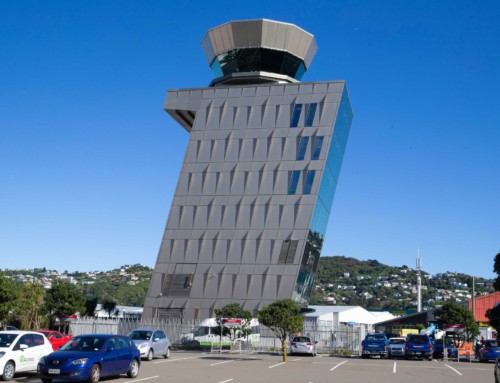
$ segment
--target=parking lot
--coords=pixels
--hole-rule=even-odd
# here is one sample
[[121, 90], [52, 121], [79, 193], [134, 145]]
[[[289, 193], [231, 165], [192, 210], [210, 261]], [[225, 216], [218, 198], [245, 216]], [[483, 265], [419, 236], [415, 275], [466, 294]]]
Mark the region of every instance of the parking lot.
[[[216, 354], [192, 352], [177, 352], [173, 351], [170, 359], [157, 358], [149, 362], [143, 360], [139, 376], [132, 380], [123, 375], [118, 378], [101, 380], [105, 382], [136, 382], [164, 383], [162, 382], [191, 383], [203, 382], [212, 383], [245, 383], [266, 382], [313, 383], [340, 382], [359, 383], [373, 382], [396, 383], [403, 382], [407, 383], [418, 382], [434, 383], [479, 382], [493, 382], [494, 363], [460, 362], [405, 360], [346, 358], [323, 356], [312, 357], [302, 356], [289, 357], [287, 363], [283, 363], [280, 355], [267, 353], [257, 354]], [[41, 381], [33, 375], [16, 376], [15, 381], [28, 383]]]

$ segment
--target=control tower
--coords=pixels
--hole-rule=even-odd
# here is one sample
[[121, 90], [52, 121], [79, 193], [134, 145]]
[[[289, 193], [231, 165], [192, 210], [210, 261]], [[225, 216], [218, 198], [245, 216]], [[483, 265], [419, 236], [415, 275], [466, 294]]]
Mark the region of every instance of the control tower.
[[314, 36], [292, 24], [263, 19], [229, 22], [209, 30], [201, 44], [215, 77], [208, 87], [169, 90], [163, 109], [189, 133], [189, 140], [144, 308], [144, 317], [163, 319], [173, 318], [200, 319], [214, 316], [214, 309], [236, 302], [252, 313], [276, 300], [290, 298], [303, 307], [308, 305], [353, 116], [345, 81], [299, 82], [309, 68], [317, 49]]

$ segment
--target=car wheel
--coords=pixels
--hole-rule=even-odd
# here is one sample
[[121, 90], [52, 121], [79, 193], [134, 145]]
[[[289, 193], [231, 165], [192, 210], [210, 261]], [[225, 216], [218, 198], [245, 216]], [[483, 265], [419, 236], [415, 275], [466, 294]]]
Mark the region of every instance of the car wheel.
[[9, 361], [5, 364], [1, 378], [3, 381], [7, 381], [11, 380], [14, 376], [15, 372], [15, 366], [13, 362], [11, 361]]
[[91, 368], [88, 380], [89, 383], [95, 383], [99, 382], [100, 378], [100, 367], [98, 364], [94, 364]]
[[167, 359], [171, 358], [170, 357], [170, 347], [167, 347], [166, 353], [164, 354], [164, 358]]
[[154, 355], [154, 353], [152, 349], [151, 348], [148, 352], [147, 356], [147, 360], [150, 361], [153, 359]]
[[127, 377], [130, 378], [136, 378], [139, 372], [139, 362], [135, 359], [133, 359], [130, 364], [129, 370], [127, 372]]
[[427, 359], [429, 360], [427, 361], [432, 361], [433, 359], [432, 355], [431, 357], [430, 355]]

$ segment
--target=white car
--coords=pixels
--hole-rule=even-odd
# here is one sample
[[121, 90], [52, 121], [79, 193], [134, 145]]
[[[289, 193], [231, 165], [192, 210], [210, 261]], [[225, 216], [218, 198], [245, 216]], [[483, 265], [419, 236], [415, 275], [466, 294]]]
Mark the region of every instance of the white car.
[[53, 350], [52, 346], [46, 337], [40, 333], [29, 331], [0, 331], [0, 379], [4, 381], [12, 380], [16, 372], [36, 372], [38, 363], [40, 358], [51, 353]]

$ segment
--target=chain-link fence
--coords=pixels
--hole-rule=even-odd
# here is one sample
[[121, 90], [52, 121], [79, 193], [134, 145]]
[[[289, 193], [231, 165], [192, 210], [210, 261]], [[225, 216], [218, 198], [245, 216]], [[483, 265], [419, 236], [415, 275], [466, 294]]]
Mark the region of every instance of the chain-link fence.
[[[69, 333], [73, 335], [102, 333], [126, 335], [138, 327], [151, 327], [165, 330], [173, 346], [177, 348], [193, 347], [193, 343], [188, 344], [185, 342], [186, 334], [193, 334], [200, 324], [200, 320], [183, 320], [173, 319], [165, 320], [155, 319], [115, 318], [104, 318], [84, 317], [70, 322]], [[306, 323], [302, 334], [311, 337], [316, 343], [317, 354], [354, 356], [361, 355], [361, 342], [365, 335], [365, 327], [361, 325], [350, 326], [346, 325], [341, 325], [334, 327], [330, 324], [313, 325]], [[260, 342], [241, 342], [229, 348], [250, 351], [281, 352], [281, 342], [269, 328], [259, 325]], [[216, 337], [210, 349], [217, 349], [219, 342]]]

